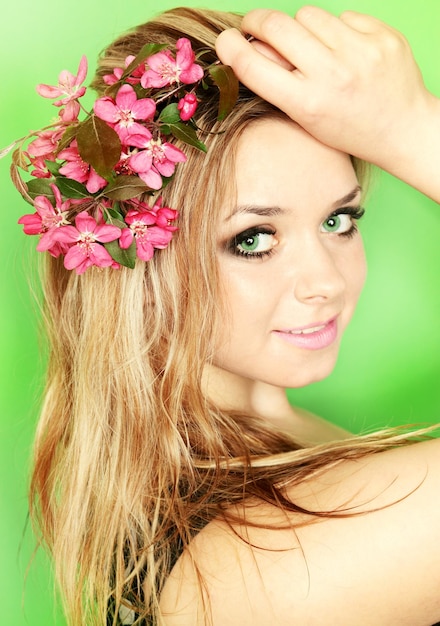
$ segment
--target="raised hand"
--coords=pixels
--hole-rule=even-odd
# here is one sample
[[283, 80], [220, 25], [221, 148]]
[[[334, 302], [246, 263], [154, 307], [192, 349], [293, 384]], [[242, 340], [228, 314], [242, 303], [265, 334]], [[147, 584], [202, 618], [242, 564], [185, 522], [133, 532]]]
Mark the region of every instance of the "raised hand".
[[[319, 140], [336, 148], [377, 164], [438, 199], [440, 195], [439, 184], [432, 188], [414, 170], [414, 158], [418, 159], [418, 168], [427, 155], [436, 162], [436, 180], [440, 169], [440, 101], [427, 91], [407, 40], [399, 32], [375, 18], [353, 12], [345, 12], [338, 18], [319, 8], [306, 6], [300, 9], [294, 18], [278, 11], [258, 9], [250, 12], [243, 19], [243, 32], [255, 38], [251, 42], [236, 30], [226, 31], [218, 38], [217, 50], [222, 61], [232, 66], [240, 80], [252, 90], [281, 109]], [[434, 145], [433, 132], [437, 140]]]

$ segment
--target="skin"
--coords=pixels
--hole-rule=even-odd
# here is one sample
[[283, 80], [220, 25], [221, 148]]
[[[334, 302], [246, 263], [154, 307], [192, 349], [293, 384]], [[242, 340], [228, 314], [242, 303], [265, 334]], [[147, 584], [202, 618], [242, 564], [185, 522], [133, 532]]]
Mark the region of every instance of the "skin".
[[[205, 622], [197, 575], [202, 575], [210, 605], [208, 624], [215, 626], [294, 626], [332, 624], [347, 626], [423, 626], [440, 621], [440, 553], [438, 549], [440, 469], [440, 438], [372, 455], [357, 461], [344, 461], [300, 485], [286, 488], [286, 496], [298, 505], [324, 511], [346, 508], [364, 515], [322, 521], [304, 526], [304, 515], [283, 512], [265, 503], [244, 503], [242, 508], [243, 524], [232, 528], [218, 521], [211, 522], [195, 539], [174, 568], [162, 593], [162, 608], [166, 613], [165, 626], [202, 626]], [[272, 10], [255, 10], [245, 17], [242, 28], [260, 41], [257, 45], [245, 40], [236, 30], [223, 33], [218, 40], [218, 53], [223, 62], [228, 63], [246, 85], [279, 107], [317, 139], [336, 149], [371, 161], [440, 202], [440, 101], [426, 91], [406, 40], [391, 28], [368, 16], [346, 11], [339, 19], [316, 7], [305, 7], [293, 18]], [[292, 526], [278, 531], [274, 526], [287, 520]], [[259, 529], [252, 526], [253, 521], [263, 525]]]
[[[228, 407], [258, 414], [278, 422], [283, 415], [287, 421], [291, 417], [293, 430], [295, 417], [285, 397], [284, 388], [304, 386], [328, 376], [336, 362], [343, 333], [352, 316], [365, 279], [366, 268], [362, 239], [357, 229], [350, 237], [345, 234], [356, 222], [348, 215], [339, 215], [340, 225], [335, 233], [324, 229], [332, 210], [360, 205], [361, 192], [349, 157], [318, 142], [291, 121], [266, 120], [252, 125], [244, 132], [238, 146], [236, 169], [237, 196], [233, 206], [229, 204], [223, 208], [218, 229], [218, 262], [228, 319], [215, 351], [214, 365], [205, 376], [213, 399]], [[276, 331], [321, 324], [335, 317], [338, 335], [330, 345], [317, 351], [290, 344]], [[273, 252], [260, 258], [233, 254], [230, 242], [240, 233], [252, 227], [262, 227], [276, 233], [260, 235], [257, 250]], [[239, 212], [236, 208], [251, 205], [261, 208], [278, 207], [281, 214], [270, 216]], [[344, 204], [341, 199], [352, 193], [352, 201]]]
[[[169, 576], [161, 597], [166, 626], [201, 626], [205, 624], [198, 574], [203, 578], [211, 612], [211, 626], [285, 626], [335, 624], [343, 626], [425, 626], [440, 619], [438, 587], [440, 556], [432, 547], [437, 541], [440, 508], [432, 505], [440, 483], [440, 441], [433, 441], [379, 454], [354, 462], [344, 461], [300, 485], [286, 488], [286, 496], [301, 507], [322, 511], [346, 509], [362, 515], [303, 524], [310, 520], [304, 515], [284, 512], [263, 502], [244, 502], [238, 512], [244, 523], [230, 526], [216, 519], [196, 536]], [[279, 206], [287, 212], [274, 216], [234, 213], [235, 206], [224, 208], [219, 227], [219, 264], [231, 325], [217, 346], [216, 366], [208, 373], [221, 385], [217, 400], [230, 403], [233, 408], [250, 408], [272, 420], [282, 405], [282, 385], [308, 384], [330, 372], [337, 357], [339, 339], [322, 351], [305, 351], [275, 338], [271, 329], [281, 326], [302, 326], [338, 311], [341, 334], [353, 312], [365, 277], [365, 263], [360, 234], [348, 239], [321, 229], [326, 220], [336, 201], [358, 185], [348, 155], [322, 145], [293, 123], [270, 120], [254, 124], [244, 132], [237, 151], [237, 205]], [[231, 255], [230, 239], [254, 225], [273, 226], [276, 238], [264, 241], [263, 249], [274, 245], [274, 254], [260, 260]], [[296, 433], [301, 432], [301, 425], [293, 412], [289, 418]]]
[[307, 6], [300, 9], [294, 18], [275, 10], [257, 9], [245, 15], [242, 25], [243, 32], [252, 36], [258, 41], [251, 43], [235, 29], [223, 32], [217, 40], [217, 53], [224, 63], [231, 65], [239, 79], [251, 89], [281, 109], [317, 139], [340, 150], [374, 163], [440, 202], [440, 185], [438, 174], [440, 163], [440, 100], [427, 90], [408, 43], [402, 34], [374, 17], [348, 11], [337, 17], [317, 7]]
[[[203, 607], [195, 565], [203, 577], [210, 600], [212, 620], [207, 622], [211, 626], [295, 626], [331, 624], [348, 626], [427, 626], [440, 620], [440, 598], [438, 592], [440, 573], [440, 553], [437, 548], [440, 511], [436, 499], [440, 485], [440, 448], [438, 439], [408, 447], [377, 454], [355, 462], [344, 462], [299, 486], [287, 490], [287, 494], [297, 505], [322, 510], [350, 507], [351, 512], [367, 514], [340, 519], [326, 520], [304, 526], [305, 517], [297, 514], [284, 515], [279, 509], [260, 502], [245, 504], [240, 512], [246, 521], [240, 526], [231, 527], [218, 521], [211, 522], [193, 541], [170, 575], [161, 596], [166, 626], [204, 626]], [[275, 525], [285, 525], [286, 521], [296, 527], [274, 530]], [[252, 522], [267, 524], [266, 528], [251, 527]]]

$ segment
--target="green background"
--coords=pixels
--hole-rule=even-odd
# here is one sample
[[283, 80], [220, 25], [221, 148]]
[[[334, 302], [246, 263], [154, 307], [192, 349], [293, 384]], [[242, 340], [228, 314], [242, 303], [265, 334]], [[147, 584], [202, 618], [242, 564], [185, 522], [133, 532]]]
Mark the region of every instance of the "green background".
[[[356, 432], [387, 425], [438, 421], [440, 413], [438, 296], [436, 292], [440, 267], [438, 251], [439, 225], [438, 207], [427, 198], [383, 173], [377, 180], [363, 225], [369, 264], [369, 278], [356, 316], [347, 332], [337, 369], [329, 379], [305, 389], [289, 392], [292, 400]], [[37, 412], [42, 379], [42, 360], [37, 331], [37, 318], [28, 283], [29, 266], [32, 262], [35, 239], [23, 237], [15, 221], [30, 208], [19, 198], [8, 179], [8, 158], [0, 162], [2, 233], [1, 240], [1, 289], [0, 512], [0, 623], [21, 626], [64, 625], [61, 614], [54, 609], [50, 568], [44, 556], [39, 553], [27, 572], [34, 546], [31, 532], [26, 528], [28, 461]], [[37, 82], [56, 83], [59, 71], [66, 68], [75, 73], [81, 54], [86, 54], [91, 62], [90, 76], [97, 53], [122, 30], [147, 19], [157, 11], [181, 4], [195, 3], [164, 1], [159, 5], [148, 0], [132, 0], [128, 3], [78, 0], [71, 4], [52, 0], [16, 0], [3, 5], [0, 26], [1, 77], [0, 116], [0, 147], [6, 146], [31, 128], [38, 128], [56, 113], [49, 102], [37, 96], [34, 87]], [[316, 4], [335, 13], [350, 9], [373, 14], [396, 27], [408, 37], [429, 88], [440, 96], [440, 0], [399, 1], [394, 0], [326, 0]], [[222, 2], [211, 0], [203, 4], [208, 7], [243, 12], [257, 6], [268, 6], [265, 2], [239, 0]], [[279, 0], [277, 7], [293, 13], [301, 4]]]

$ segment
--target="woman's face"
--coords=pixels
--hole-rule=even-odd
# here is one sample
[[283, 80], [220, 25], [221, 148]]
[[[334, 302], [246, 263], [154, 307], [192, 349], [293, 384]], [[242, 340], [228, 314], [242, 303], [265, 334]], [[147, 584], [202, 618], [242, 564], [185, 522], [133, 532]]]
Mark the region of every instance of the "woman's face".
[[365, 279], [366, 268], [362, 241], [356, 227], [356, 220], [361, 214], [359, 185], [349, 157], [318, 142], [292, 122], [268, 119], [251, 124], [239, 141], [236, 163], [237, 198], [233, 205], [223, 206], [218, 227], [218, 257], [221, 285], [227, 317], [216, 346], [214, 365], [241, 377], [282, 387], [300, 387], [326, 377], [334, 368], [342, 335], [353, 313]]

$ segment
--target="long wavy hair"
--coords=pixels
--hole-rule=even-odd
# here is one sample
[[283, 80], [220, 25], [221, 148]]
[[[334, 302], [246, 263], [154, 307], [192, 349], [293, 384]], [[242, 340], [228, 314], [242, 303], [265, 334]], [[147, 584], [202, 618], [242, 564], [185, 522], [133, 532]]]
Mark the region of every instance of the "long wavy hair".
[[[65, 270], [60, 259], [48, 258], [44, 272], [44, 312], [50, 349], [45, 396], [36, 438], [30, 496], [31, 510], [40, 538], [52, 555], [70, 626], [118, 624], [121, 605], [135, 610], [138, 624], [162, 624], [159, 603], [161, 589], [175, 560], [197, 531], [216, 517], [230, 518], [230, 506], [252, 496], [293, 511], [297, 508], [283, 496], [281, 485], [298, 483], [344, 458], [355, 458], [397, 444], [399, 437], [392, 440], [381, 434], [309, 448], [259, 418], [220, 410], [204, 396], [201, 381], [205, 364], [212, 361], [217, 327], [226, 321], [217, 276], [215, 227], [220, 200], [234, 191], [234, 154], [239, 136], [250, 123], [262, 117], [283, 117], [282, 113], [241, 86], [238, 104], [224, 123], [216, 122], [217, 98], [208, 92], [200, 106], [199, 126], [210, 133], [202, 136], [208, 147], [207, 155], [191, 149], [186, 164], [177, 168], [173, 181], [163, 190], [164, 203], [180, 211], [179, 230], [170, 247], [157, 253], [149, 263], [138, 262], [134, 269], [103, 270], [93, 267], [81, 276]], [[235, 14], [184, 8], [170, 10], [119, 38], [104, 51], [92, 86], [101, 94], [105, 88], [102, 76], [115, 66], [122, 67], [127, 54], [136, 54], [146, 42], [173, 43], [181, 36], [190, 38], [194, 51], [211, 50], [203, 59], [208, 64], [216, 60], [214, 46], [216, 37], [224, 28], [240, 27], [241, 18]], [[363, 164], [355, 162], [359, 177], [363, 176]]]

